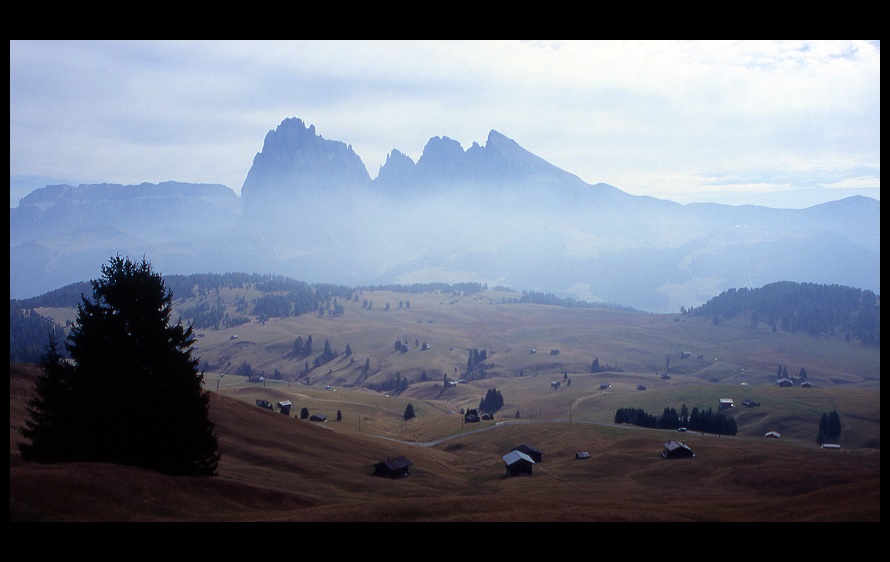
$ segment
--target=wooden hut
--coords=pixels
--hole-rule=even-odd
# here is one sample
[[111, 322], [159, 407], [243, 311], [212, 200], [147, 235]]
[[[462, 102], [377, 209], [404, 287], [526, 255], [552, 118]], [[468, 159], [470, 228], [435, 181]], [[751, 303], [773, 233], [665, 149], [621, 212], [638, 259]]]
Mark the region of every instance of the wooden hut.
[[392, 478], [396, 478], [405, 477], [409, 475], [412, 464], [405, 456], [398, 456], [396, 457], [387, 457], [387, 459], [374, 465], [374, 475]]
[[671, 440], [664, 444], [661, 456], [666, 459], [677, 458], [691, 458], [696, 456], [692, 449], [682, 442]]
[[513, 450], [502, 457], [505, 463], [506, 472], [509, 476], [528, 475], [532, 475], [532, 468], [535, 462], [530, 456], [517, 450]]
[[277, 405], [281, 414], [286, 415], [290, 415], [292, 404], [290, 401], [280, 401]]

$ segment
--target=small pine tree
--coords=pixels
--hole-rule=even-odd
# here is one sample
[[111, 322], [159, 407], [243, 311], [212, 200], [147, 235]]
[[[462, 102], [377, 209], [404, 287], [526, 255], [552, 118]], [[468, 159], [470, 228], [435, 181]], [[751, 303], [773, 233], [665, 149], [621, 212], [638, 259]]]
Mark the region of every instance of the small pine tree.
[[406, 407], [403, 416], [404, 420], [407, 421], [415, 417], [416, 417], [416, 415], [413, 408], [413, 405], [409, 403]]

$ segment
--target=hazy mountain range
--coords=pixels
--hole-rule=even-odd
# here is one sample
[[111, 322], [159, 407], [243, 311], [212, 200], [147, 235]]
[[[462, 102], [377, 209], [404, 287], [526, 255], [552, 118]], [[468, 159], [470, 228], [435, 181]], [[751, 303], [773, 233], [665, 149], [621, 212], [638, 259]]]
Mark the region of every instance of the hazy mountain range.
[[10, 210], [10, 297], [24, 298], [99, 276], [100, 268], [114, 254], [148, 258], [160, 273], [249, 272], [278, 274], [309, 282], [326, 282], [353, 286], [395, 283], [476, 281], [520, 290], [543, 291], [593, 302], [601, 301], [657, 312], [677, 312], [681, 306], [697, 306], [730, 287], [757, 287], [780, 280], [845, 285], [880, 292], [880, 202], [860, 195], [799, 210], [713, 204], [685, 204], [628, 194], [608, 184], [589, 184], [533, 154], [493, 129], [484, 146], [475, 143], [466, 150], [449, 137], [431, 137], [417, 163], [395, 148], [372, 180], [359, 156], [346, 143], [324, 139], [299, 119], [290, 118], [268, 133], [242, 186], [240, 197], [225, 185], [171, 183], [131, 185], [50, 185], [34, 190]]

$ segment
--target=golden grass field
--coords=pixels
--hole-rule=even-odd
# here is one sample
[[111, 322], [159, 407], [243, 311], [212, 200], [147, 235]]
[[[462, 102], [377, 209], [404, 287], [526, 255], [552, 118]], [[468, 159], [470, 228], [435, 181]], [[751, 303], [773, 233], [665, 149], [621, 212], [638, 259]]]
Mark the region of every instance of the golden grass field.
[[[47, 465], [23, 463], [16, 449], [37, 367], [17, 364], [10, 366], [10, 521], [484, 521], [489, 522], [660, 521], [880, 521], [880, 351], [836, 338], [774, 332], [739, 319], [714, 326], [706, 319], [595, 309], [572, 309], [535, 305], [502, 304], [502, 294], [491, 291], [475, 296], [365, 292], [338, 317], [303, 316], [244, 325], [235, 330], [200, 330], [194, 354], [211, 365], [205, 376], [222, 456], [217, 477], [206, 479], [168, 477], [136, 468], [86, 463]], [[733, 437], [647, 429], [612, 424], [616, 408], [636, 407], [660, 416], [664, 407], [717, 408], [719, 398], [734, 398], [738, 434]], [[327, 340], [342, 356], [302, 376], [305, 361], [288, 357], [294, 338], [309, 335], [318, 354]], [[531, 476], [507, 477], [502, 456], [523, 442], [545, 453]], [[459, 409], [476, 407], [488, 388], [498, 388], [506, 402], [494, 420], [464, 425]], [[814, 443], [819, 417], [832, 409], [840, 412], [843, 428], [839, 450], [821, 449]], [[445, 374], [454, 381], [464, 375], [469, 348], [486, 349], [487, 378], [443, 387]], [[372, 476], [374, 463], [402, 454], [413, 463], [409, 477], [393, 480]], [[774, 382], [777, 366], [785, 364], [793, 377], [805, 366], [814, 388], [778, 388]], [[669, 439], [682, 439], [697, 453], [694, 459], [662, 460], [661, 447]], [[404, 393], [375, 392], [365, 387], [398, 374], [412, 382]], [[256, 399], [294, 402], [290, 417], [255, 407]], [[266, 379], [252, 384], [231, 372], [245, 360]], [[593, 359], [621, 368], [621, 372], [589, 373]], [[327, 423], [299, 419], [300, 408], [327, 415]], [[73, 316], [70, 310], [41, 310], [59, 320]], [[408, 341], [408, 353], [394, 351], [394, 340]], [[402, 414], [410, 403], [418, 417], [405, 422]], [[761, 407], [742, 408], [744, 398], [761, 402]], [[574, 460], [576, 451], [589, 451], [590, 460]], [[366, 380], [360, 373], [367, 358], [372, 368]], [[767, 431], [781, 432], [780, 440], [764, 438]], [[670, 380], [660, 378], [670, 357]], [[372, 310], [361, 308], [362, 299], [373, 299]], [[355, 362], [341, 354], [349, 343]], [[283, 380], [270, 379], [277, 368]], [[428, 351], [413, 345], [428, 342]]]

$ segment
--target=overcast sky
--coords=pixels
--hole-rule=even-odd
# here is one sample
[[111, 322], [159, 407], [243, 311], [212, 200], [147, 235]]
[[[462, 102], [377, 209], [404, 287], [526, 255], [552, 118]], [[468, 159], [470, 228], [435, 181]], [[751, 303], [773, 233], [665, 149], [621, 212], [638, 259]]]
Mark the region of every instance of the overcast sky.
[[536, 155], [592, 184], [605, 182], [634, 195], [648, 195], [684, 203], [704, 201], [797, 208], [858, 193], [880, 198], [880, 41], [337, 41], [76, 41], [10, 41], [10, 202], [15, 207], [19, 198], [46, 182], [135, 184], [174, 181], [224, 184], [239, 193], [256, 153], [261, 151], [265, 135], [287, 117], [298, 117], [324, 138], [350, 143], [374, 178], [393, 148], [417, 161], [431, 136], [448, 136], [467, 149], [475, 142], [484, 145], [490, 130], [495, 129]]

